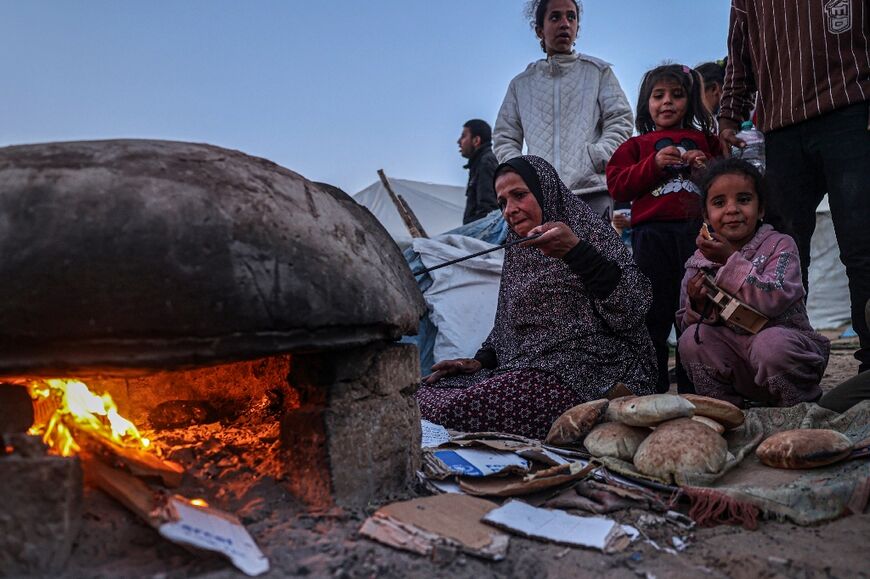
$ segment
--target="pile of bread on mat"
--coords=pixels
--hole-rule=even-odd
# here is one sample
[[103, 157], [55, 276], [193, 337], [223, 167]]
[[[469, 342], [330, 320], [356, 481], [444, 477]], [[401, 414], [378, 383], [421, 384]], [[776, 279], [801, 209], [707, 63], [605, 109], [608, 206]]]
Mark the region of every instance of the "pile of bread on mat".
[[[670, 482], [676, 473], [689, 474], [717, 473], [724, 467], [729, 455], [724, 433], [742, 425], [745, 419], [743, 411], [729, 402], [693, 394], [657, 394], [648, 396], [627, 396], [611, 400], [603, 399], [591, 401], [574, 407], [562, 414], [552, 426], [544, 442], [558, 446], [575, 446], [581, 443], [593, 457], [611, 457], [631, 463], [639, 473]], [[835, 431], [814, 429], [810, 430], [793, 430], [776, 433], [761, 443], [755, 452], [765, 465], [778, 468], [811, 468], [831, 464], [848, 456], [854, 446], [848, 437]]]

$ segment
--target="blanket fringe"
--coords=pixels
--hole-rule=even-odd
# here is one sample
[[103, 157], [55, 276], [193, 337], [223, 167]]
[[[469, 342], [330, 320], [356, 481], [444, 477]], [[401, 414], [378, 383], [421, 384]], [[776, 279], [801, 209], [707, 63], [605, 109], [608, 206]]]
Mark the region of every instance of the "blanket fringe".
[[760, 509], [750, 503], [744, 502], [715, 489], [683, 486], [672, 498], [671, 502], [675, 503], [682, 495], [690, 500], [690, 509], [688, 515], [698, 526], [714, 526], [720, 524], [740, 525], [749, 530], [757, 529]]

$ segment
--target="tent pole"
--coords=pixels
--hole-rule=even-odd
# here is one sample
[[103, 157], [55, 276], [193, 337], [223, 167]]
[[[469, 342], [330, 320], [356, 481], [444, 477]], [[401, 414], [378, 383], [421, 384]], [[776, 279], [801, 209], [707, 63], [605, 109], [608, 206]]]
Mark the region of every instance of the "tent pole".
[[381, 168], [377, 172], [381, 181], [397, 209], [407, 228], [413, 238], [429, 238], [418, 219], [410, 207], [401, 195], [397, 195], [393, 190], [387, 177]]

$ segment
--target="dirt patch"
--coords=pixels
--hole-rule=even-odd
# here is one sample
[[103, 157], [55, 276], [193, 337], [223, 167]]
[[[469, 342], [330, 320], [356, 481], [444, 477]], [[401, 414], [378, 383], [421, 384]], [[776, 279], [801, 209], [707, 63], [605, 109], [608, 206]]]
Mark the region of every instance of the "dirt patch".
[[[610, 555], [513, 537], [507, 559], [494, 564], [450, 551], [437, 551], [430, 559], [400, 552], [366, 540], [356, 533], [366, 517], [378, 507], [311, 513], [287, 492], [280, 460], [277, 422], [262, 416], [253, 421], [205, 425], [149, 434], [168, 457], [183, 464], [192, 475], [179, 490], [188, 497], [203, 497], [215, 506], [238, 514], [271, 562], [270, 577], [467, 577], [471, 578], [596, 576], [612, 578], [645, 577], [729, 577], [738, 578], [779, 577], [870, 577], [870, 556], [865, 545], [870, 532], [870, 514], [856, 515], [815, 527], [801, 527], [787, 523], [764, 521], [756, 531], [724, 526], [696, 530], [686, 537], [689, 546], [677, 555], [656, 549], [648, 543], [637, 543], [622, 554]], [[99, 491], [86, 488], [83, 527], [63, 577], [206, 577], [213, 579], [243, 576], [221, 559], [191, 553], [160, 538], [157, 533]], [[823, 383], [826, 390], [857, 372], [853, 342], [836, 342]], [[672, 548], [673, 528], [648, 531], [661, 547]], [[630, 511], [618, 515], [621, 522], [635, 523], [644, 512]]]

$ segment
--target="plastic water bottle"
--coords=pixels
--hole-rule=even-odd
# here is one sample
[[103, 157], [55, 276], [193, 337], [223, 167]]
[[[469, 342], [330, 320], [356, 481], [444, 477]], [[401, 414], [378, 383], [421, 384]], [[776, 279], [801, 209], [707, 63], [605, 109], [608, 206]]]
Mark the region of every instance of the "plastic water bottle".
[[763, 174], [766, 168], [765, 147], [765, 142], [763, 133], [755, 128], [750, 120], [741, 124], [741, 130], [736, 134], [737, 138], [745, 142], [746, 146], [742, 149], [738, 147], [732, 147], [732, 156], [743, 159], [753, 165]]

